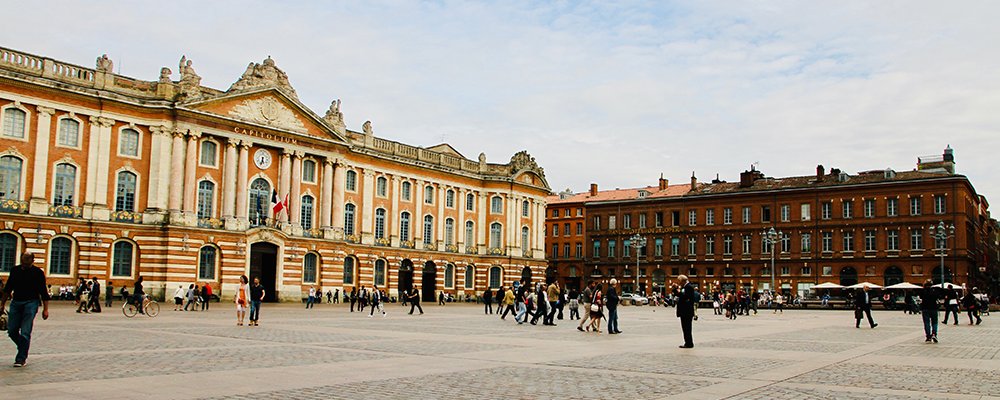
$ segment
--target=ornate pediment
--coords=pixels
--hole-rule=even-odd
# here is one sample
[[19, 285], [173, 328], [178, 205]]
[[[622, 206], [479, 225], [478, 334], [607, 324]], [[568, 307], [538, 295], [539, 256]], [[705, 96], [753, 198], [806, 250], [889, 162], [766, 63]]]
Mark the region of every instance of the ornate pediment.
[[235, 117], [263, 125], [292, 130], [302, 131], [307, 127], [297, 118], [296, 113], [275, 98], [270, 96], [261, 97], [244, 100], [236, 105], [229, 111], [229, 115]]
[[297, 94], [290, 84], [286, 73], [276, 67], [274, 61], [269, 57], [261, 63], [250, 63], [241, 78], [230, 87], [228, 91], [237, 91], [262, 88], [275, 88], [281, 90], [291, 97], [297, 99]]

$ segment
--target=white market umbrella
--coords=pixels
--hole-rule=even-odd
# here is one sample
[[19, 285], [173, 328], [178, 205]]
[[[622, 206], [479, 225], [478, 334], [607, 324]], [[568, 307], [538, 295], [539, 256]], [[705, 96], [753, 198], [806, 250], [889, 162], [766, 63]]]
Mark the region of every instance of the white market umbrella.
[[883, 287], [881, 286], [873, 283], [867, 282], [862, 282], [857, 284], [846, 287], [849, 289], [860, 289], [864, 287], [865, 286], [867, 286], [872, 289], [879, 289]]
[[[944, 283], [944, 288], [949, 289], [959, 289], [963, 287], [958, 285], [948, 282], [950, 283]], [[932, 286], [938, 288], [943, 288], [942, 284], [937, 284]]]
[[843, 286], [832, 282], [826, 282], [821, 284], [815, 285], [810, 288], [814, 289], [839, 289], [843, 288]]
[[912, 289], [920, 289], [923, 287], [921, 286], [906, 282], [896, 284], [885, 287], [885, 289], [901, 289], [905, 290]]

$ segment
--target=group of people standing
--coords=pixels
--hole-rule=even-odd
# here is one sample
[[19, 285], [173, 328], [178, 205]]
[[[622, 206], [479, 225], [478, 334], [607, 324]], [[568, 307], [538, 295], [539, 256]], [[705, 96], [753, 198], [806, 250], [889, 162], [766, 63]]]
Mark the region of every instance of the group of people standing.
[[173, 293], [175, 307], [173, 311], [197, 311], [200, 307], [200, 310], [204, 311], [209, 309], [209, 305], [212, 295], [212, 289], [210, 285], [206, 284], [200, 286], [196, 284], [190, 284], [186, 290], [181, 284]]

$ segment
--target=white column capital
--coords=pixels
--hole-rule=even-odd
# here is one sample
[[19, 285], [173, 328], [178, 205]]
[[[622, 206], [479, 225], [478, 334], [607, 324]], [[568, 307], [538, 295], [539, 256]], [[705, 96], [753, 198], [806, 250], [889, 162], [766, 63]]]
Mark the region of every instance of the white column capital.
[[112, 127], [116, 120], [110, 118], [98, 116], [91, 116], [89, 119], [90, 123], [102, 127]]
[[38, 115], [39, 113], [39, 118], [47, 118], [54, 114], [57, 111], [53, 108], [42, 106], [38, 105], [40, 106], [36, 106], [36, 111]]

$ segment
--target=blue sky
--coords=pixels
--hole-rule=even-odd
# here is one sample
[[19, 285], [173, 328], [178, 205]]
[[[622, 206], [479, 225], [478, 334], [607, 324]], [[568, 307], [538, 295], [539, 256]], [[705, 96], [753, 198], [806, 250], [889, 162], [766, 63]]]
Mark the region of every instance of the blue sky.
[[777, 2], [402, 2], [180, 2], [53, 2], [29, 8], [0, 28], [1, 45], [88, 66], [106, 52], [123, 74], [154, 81], [161, 66], [175, 68], [182, 53], [192, 60], [205, 85], [226, 89], [250, 63], [272, 55], [306, 104], [321, 114], [332, 99], [340, 98], [349, 128], [359, 130], [364, 120], [372, 120], [376, 135], [424, 147], [446, 141], [471, 158], [484, 151], [491, 162], [505, 162], [516, 150], [527, 149], [545, 169], [554, 190], [582, 191], [593, 181], [606, 188], [653, 185], [661, 172], [674, 182], [685, 183], [693, 170], [701, 180], [733, 180], [754, 161], [768, 176], [811, 175], [817, 163], [854, 172], [881, 168], [913, 169], [918, 155], [939, 155], [947, 143], [954, 147], [960, 173], [969, 175], [977, 190], [991, 199], [1000, 192], [993, 165], [1000, 142], [1000, 57], [996, 40], [1000, 35], [1000, 2], [829, 1]]

